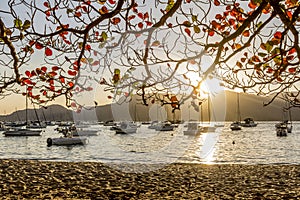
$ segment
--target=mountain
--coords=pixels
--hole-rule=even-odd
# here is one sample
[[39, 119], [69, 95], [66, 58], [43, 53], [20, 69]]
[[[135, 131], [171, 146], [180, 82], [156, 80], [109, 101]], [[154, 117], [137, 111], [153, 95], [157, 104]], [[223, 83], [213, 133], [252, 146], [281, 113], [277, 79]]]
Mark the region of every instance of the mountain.
[[[148, 106], [137, 104], [135, 99], [134, 99], [128, 103], [104, 105], [90, 108], [87, 110], [83, 109], [79, 114], [60, 105], [53, 105], [43, 108], [36, 109], [39, 120], [73, 121], [103, 121], [114, 120], [118, 121], [123, 120], [149, 121], [156, 120], [164, 120], [162, 119], [173, 120], [174, 116], [170, 106], [162, 108], [157, 104], [152, 104]], [[271, 104], [264, 107], [264, 103], [270, 101], [271, 97], [263, 97], [251, 94], [244, 93], [240, 93], [239, 96], [241, 119], [252, 117], [256, 121], [279, 121], [287, 117], [287, 113], [282, 112], [285, 103], [282, 99], [277, 99]], [[237, 93], [230, 91], [225, 91], [225, 92], [212, 96], [210, 107], [211, 112], [210, 116], [212, 120], [221, 121], [233, 121], [238, 120], [237, 111]], [[202, 115], [204, 121], [208, 121], [208, 102], [206, 101], [201, 106], [202, 113], [195, 111], [189, 102], [181, 106], [181, 110], [175, 110], [175, 120], [200, 120]], [[26, 117], [25, 118], [26, 110], [19, 110], [7, 116], [0, 116], [0, 121], [25, 121]], [[298, 112], [298, 108], [292, 108], [292, 114], [293, 120], [300, 120], [300, 112]], [[28, 109], [28, 120], [37, 120], [37, 119], [34, 109]]]

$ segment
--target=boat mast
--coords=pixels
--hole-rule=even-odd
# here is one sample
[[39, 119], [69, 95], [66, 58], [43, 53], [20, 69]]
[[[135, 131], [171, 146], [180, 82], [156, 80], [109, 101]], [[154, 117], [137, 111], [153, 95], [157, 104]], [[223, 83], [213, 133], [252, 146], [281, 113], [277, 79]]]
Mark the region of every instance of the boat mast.
[[210, 102], [211, 102], [210, 98], [210, 94], [208, 94], [208, 121], [210, 125], [211, 119], [211, 115]]
[[[25, 115], [26, 119], [26, 125], [28, 125], [28, 94], [26, 94], [26, 105], [25, 114], [26, 116]], [[26, 92], [27, 90], [27, 85], [26, 87]]]
[[241, 117], [240, 108], [240, 104], [239, 93], [237, 93], [237, 107], [238, 105], [237, 110], [238, 108], [237, 112], [238, 116], [238, 121], [241, 122]]

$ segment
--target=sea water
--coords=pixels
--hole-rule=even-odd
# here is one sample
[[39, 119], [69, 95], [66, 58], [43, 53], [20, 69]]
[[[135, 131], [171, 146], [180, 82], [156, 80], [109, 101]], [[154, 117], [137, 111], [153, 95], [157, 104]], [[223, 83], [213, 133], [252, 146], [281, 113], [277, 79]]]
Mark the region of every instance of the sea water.
[[42, 136], [32, 137], [6, 137], [0, 132], [0, 159], [28, 159], [58, 161], [70, 161], [74, 162], [87, 161], [109, 163], [140, 163], [144, 164], [175, 163], [197, 163], [218, 164], [222, 163], [241, 164], [300, 164], [300, 122], [293, 122], [293, 132], [289, 133], [287, 137], [276, 137], [275, 122], [258, 122], [258, 126], [249, 128], [243, 127], [242, 131], [232, 131], [229, 127], [231, 123], [225, 123], [225, 126], [217, 128], [215, 132], [203, 133], [198, 136], [189, 136], [182, 134], [186, 128], [183, 124], [172, 131], [156, 131], [152, 129], [148, 129], [148, 125], [142, 125], [138, 128], [137, 133], [121, 135], [116, 134], [107, 127], [100, 125], [92, 125], [91, 128], [98, 131], [98, 136], [88, 136], [88, 144], [81, 146], [52, 146], [48, 147], [46, 140], [50, 137], [59, 137], [62, 135], [54, 131], [55, 126], [50, 126], [45, 129]]

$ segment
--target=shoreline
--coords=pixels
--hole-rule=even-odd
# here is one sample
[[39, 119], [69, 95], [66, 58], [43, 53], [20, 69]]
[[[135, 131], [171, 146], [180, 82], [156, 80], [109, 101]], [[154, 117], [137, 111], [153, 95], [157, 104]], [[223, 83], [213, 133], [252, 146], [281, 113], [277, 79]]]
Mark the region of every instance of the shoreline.
[[96, 162], [61, 162], [28, 160], [0, 159], [0, 198], [9, 199], [102, 199], [210, 199], [295, 199], [300, 198], [300, 165], [260, 165], [226, 164], [209, 165], [203, 164], [191, 164], [175, 163], [162, 166], [157, 165], [135, 164], [111, 164]]

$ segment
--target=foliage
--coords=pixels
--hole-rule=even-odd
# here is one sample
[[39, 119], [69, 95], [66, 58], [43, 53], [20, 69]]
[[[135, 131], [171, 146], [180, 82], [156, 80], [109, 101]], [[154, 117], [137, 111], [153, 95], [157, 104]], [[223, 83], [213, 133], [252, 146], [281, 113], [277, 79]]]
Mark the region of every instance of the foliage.
[[[245, 92], [249, 89], [262, 95], [296, 89], [299, 78], [299, 60], [300, 56], [299, 39], [300, 6], [298, 0], [253, 0], [249, 1], [197, 0], [157, 0], [149, 1], [119, 0], [57, 0], [49, 1], [9, 0], [7, 9], [0, 10], [0, 60], [1, 70], [0, 90], [2, 94], [9, 91], [17, 92], [15, 85], [26, 86], [25, 94], [38, 103], [44, 103], [62, 95], [66, 97], [67, 105], [71, 105], [74, 93], [93, 90], [95, 83], [104, 87], [104, 91], [112, 91], [114, 95], [109, 95], [108, 98], [124, 97], [129, 98], [134, 94], [141, 95], [144, 104], [159, 102], [163, 104], [169, 104], [175, 109], [180, 108], [180, 104], [190, 98], [201, 99], [200, 87], [207, 78], [220, 79], [227, 88], [242, 88]], [[32, 61], [36, 55], [42, 55], [43, 63], [32, 67]], [[212, 61], [205, 65], [204, 57], [210, 57]], [[297, 100], [297, 95], [292, 98]]]

